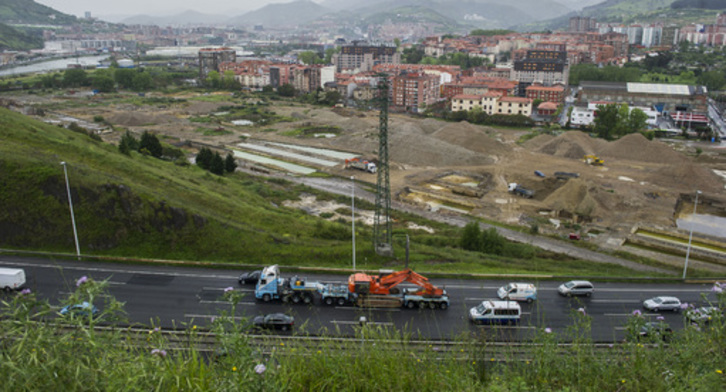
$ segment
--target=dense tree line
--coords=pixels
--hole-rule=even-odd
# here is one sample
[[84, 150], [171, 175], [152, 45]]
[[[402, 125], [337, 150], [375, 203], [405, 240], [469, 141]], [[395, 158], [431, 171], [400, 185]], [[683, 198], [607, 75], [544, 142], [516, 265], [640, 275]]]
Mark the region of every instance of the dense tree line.
[[598, 105], [597, 116], [595, 117], [593, 130], [601, 138], [608, 140], [615, 139], [631, 133], [638, 132], [646, 128], [647, 115], [641, 110], [636, 108], [631, 110], [627, 104], [610, 104], [606, 105]]
[[471, 251], [476, 251], [487, 254], [494, 255], [530, 258], [534, 257], [534, 253], [532, 249], [526, 245], [511, 243], [498, 233], [495, 228], [490, 228], [486, 230], [481, 230], [478, 222], [470, 222], [462, 230], [459, 246], [463, 249]]
[[226, 172], [230, 173], [235, 171], [237, 167], [236, 161], [231, 153], [227, 154], [226, 158], [222, 158], [219, 152], [212, 152], [208, 147], [203, 147], [196, 156], [196, 163], [200, 168], [212, 172], [213, 174], [222, 175]]

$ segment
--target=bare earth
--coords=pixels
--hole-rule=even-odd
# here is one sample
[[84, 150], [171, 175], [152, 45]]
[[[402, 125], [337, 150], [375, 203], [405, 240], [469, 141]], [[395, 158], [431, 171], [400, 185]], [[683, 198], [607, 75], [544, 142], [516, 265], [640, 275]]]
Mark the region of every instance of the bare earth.
[[[699, 199], [699, 211], [726, 217], [725, 178], [715, 174], [714, 170], [726, 171], [726, 149], [704, 143], [696, 145], [704, 151], [696, 158], [696, 146], [649, 140], [637, 133], [613, 142], [595, 139], [582, 132], [572, 131], [556, 136], [542, 134], [518, 145], [517, 140], [532, 131], [495, 128], [391, 114], [389, 120], [390, 178], [393, 198], [430, 209], [445, 208], [467, 211], [472, 215], [496, 221], [529, 226], [535, 223], [545, 232], [565, 234], [573, 229], [560, 226], [567, 222], [579, 223], [585, 232], [598, 233], [590, 239], [604, 246], [617, 245], [637, 226], [648, 226], [674, 230], [676, 216], [694, 206], [691, 199], [697, 189], [703, 192]], [[278, 102], [270, 110], [296, 120], [262, 127], [222, 124], [229, 134], [208, 137], [195, 131], [200, 126], [187, 120], [190, 116], [214, 113], [220, 106], [234, 104], [188, 101], [184, 103], [141, 107], [120, 104], [61, 109], [63, 114], [91, 122], [97, 114], [110, 123], [138, 133], [149, 131], [165, 136], [168, 142], [189, 140], [219, 146], [233, 146], [241, 141], [252, 142], [275, 141], [352, 152], [369, 159], [377, 158], [379, 113], [314, 107]], [[342, 129], [336, 137], [285, 137], [282, 133], [310, 125], [333, 125]], [[345, 169], [342, 160], [338, 166], [318, 170], [346, 177], [355, 174], [357, 179], [375, 184], [377, 175]], [[508, 192], [507, 183], [518, 183], [536, 192], [532, 199], [517, 197]], [[582, 160], [589, 153], [604, 159], [604, 166], [591, 166]], [[553, 174], [558, 171], [578, 173], [578, 179], [558, 180]], [[115, 142], [120, 138], [120, 131], [103, 134], [108, 141]], [[534, 175], [535, 169], [545, 174], [545, 178]], [[37, 96], [28, 96], [34, 101], [43, 100]]]

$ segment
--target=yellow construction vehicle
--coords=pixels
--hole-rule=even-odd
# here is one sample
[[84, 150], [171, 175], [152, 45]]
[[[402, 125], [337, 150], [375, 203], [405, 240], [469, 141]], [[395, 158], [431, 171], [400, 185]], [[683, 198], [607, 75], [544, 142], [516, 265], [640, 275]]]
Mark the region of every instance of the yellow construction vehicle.
[[604, 161], [596, 156], [594, 155], [585, 155], [584, 157], [584, 161], [589, 164], [591, 165], [598, 166], [602, 166], [604, 165]]

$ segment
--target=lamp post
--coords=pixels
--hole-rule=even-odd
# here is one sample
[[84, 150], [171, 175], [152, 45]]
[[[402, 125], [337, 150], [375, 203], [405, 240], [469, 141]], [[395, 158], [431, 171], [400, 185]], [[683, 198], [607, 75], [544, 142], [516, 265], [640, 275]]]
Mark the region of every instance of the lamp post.
[[81, 260], [81, 257], [79, 244], [75, 221], [72, 201], [68, 178], [66, 162], [64, 161], [60, 163], [63, 166], [68, 197], [69, 204], [72, 223], [74, 237], [77, 256], [79, 261]]
[[351, 191], [352, 189], [351, 195], [352, 217], [352, 263], [353, 271], [357, 270], [356, 269], [356, 260], [355, 227], [355, 211], [354, 198], [355, 200], [354, 191], [355, 187], [354, 176], [351, 176]]
[[[685, 279], [688, 266], [689, 257], [691, 246], [694, 223], [692, 219], [691, 225], [688, 244], [683, 273], [682, 279]], [[696, 192], [696, 196], [694, 204], [694, 209], [693, 213], [692, 218], [694, 218], [697, 210], [698, 196], [702, 193], [698, 189]]]

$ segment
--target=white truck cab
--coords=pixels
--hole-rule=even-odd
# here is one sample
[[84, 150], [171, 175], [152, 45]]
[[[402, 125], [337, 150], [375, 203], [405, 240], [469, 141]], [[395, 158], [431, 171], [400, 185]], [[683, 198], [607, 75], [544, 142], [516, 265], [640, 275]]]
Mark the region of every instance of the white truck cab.
[[537, 299], [537, 290], [534, 284], [526, 283], [510, 283], [499, 288], [497, 293], [499, 298], [502, 299], [518, 301], [525, 301], [529, 303]]
[[25, 274], [23, 269], [5, 268], [0, 268], [0, 288], [6, 291], [17, 290], [22, 289], [26, 282]]

